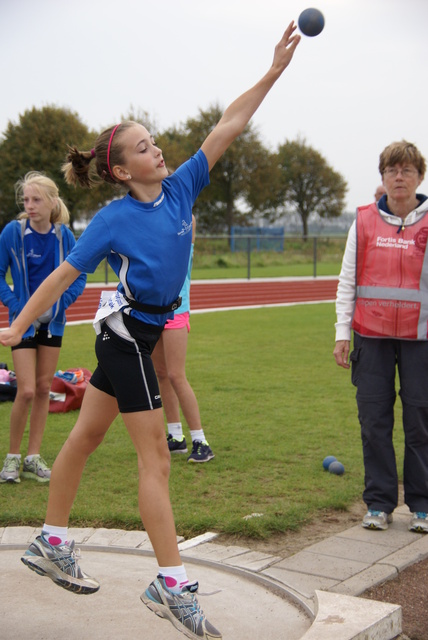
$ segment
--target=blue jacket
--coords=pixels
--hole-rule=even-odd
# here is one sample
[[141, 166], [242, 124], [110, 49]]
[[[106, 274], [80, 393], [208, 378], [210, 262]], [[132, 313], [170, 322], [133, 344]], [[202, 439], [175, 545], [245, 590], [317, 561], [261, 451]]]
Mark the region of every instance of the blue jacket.
[[[9, 310], [9, 324], [16, 318], [30, 298], [28, 276], [28, 271], [23, 239], [26, 225], [26, 219], [12, 221], [7, 224], [0, 235], [0, 300]], [[70, 286], [53, 306], [53, 314], [48, 326], [49, 333], [56, 336], [63, 336], [66, 320], [65, 310], [83, 293], [86, 282], [86, 274], [82, 273]], [[59, 266], [69, 254], [76, 241], [71, 231], [65, 224], [54, 224], [57, 241], [55, 248], [55, 268]], [[35, 325], [31, 325], [24, 334], [23, 338], [34, 337], [36, 330]], [[13, 283], [13, 290], [7, 283], [5, 279], [9, 266]]]

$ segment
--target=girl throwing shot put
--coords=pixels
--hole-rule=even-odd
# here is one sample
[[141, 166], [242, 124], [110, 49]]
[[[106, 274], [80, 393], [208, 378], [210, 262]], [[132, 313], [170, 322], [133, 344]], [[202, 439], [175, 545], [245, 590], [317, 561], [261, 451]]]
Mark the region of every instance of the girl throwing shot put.
[[199, 193], [209, 182], [209, 171], [244, 128], [291, 60], [301, 37], [294, 34], [296, 27], [292, 21], [275, 49], [273, 62], [266, 74], [251, 88], [230, 105], [195, 155], [169, 176], [161, 151], [145, 127], [134, 122], [124, 122], [102, 132], [91, 151], [70, 150], [64, 172], [68, 182], [91, 187], [89, 168], [93, 162], [99, 176], [108, 183], [125, 185], [129, 192], [124, 198], [113, 201], [98, 212], [63, 263], [44, 281], [9, 328], [1, 333], [0, 342], [7, 347], [18, 344], [27, 327], [46, 311], [83, 272], [92, 272], [106, 256], [120, 281], [115, 293], [100, 307], [94, 322], [97, 332], [95, 347], [98, 363], [87, 389], [77, 421], [52, 468], [47, 512], [42, 531], [21, 559], [29, 568], [71, 591], [90, 594], [99, 590], [99, 583], [84, 573], [78, 565], [73, 542], [69, 542], [67, 531], [69, 516], [88, 457], [100, 444], [119, 411], [138, 454], [139, 480], [139, 508], [144, 527], [150, 538], [159, 566], [157, 576], [140, 597], [147, 607], [170, 621], [189, 638], [210, 640], [222, 638], [221, 633], [207, 620], [196, 598], [198, 583], [189, 581], [179, 553], [168, 485], [170, 456], [165, 436], [162, 407], [151, 353], [168, 318], [172, 317], [187, 271], [192, 235], [192, 206]]

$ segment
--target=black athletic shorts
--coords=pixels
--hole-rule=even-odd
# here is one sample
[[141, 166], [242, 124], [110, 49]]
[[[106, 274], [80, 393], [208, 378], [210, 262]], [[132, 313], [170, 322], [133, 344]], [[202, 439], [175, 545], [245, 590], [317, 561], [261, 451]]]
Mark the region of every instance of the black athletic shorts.
[[24, 349], [37, 349], [38, 345], [53, 347], [61, 347], [62, 343], [62, 336], [55, 336], [51, 335], [49, 338], [48, 330], [38, 329], [34, 337], [25, 338], [17, 345], [11, 348], [13, 352], [13, 350]]
[[151, 410], [162, 407], [158, 383], [151, 357], [154, 348], [164, 328], [140, 322], [127, 314], [123, 314], [124, 323], [132, 337], [132, 341], [122, 338], [111, 329], [105, 322], [102, 326], [102, 332], [96, 337], [95, 350], [98, 361], [97, 367], [90, 380], [91, 384], [98, 389], [116, 398], [120, 412], [125, 413]]

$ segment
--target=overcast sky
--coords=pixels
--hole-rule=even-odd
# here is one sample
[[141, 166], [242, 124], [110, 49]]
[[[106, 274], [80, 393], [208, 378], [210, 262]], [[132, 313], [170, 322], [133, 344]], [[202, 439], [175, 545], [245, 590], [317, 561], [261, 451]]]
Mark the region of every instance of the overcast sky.
[[[428, 160], [426, 67], [428, 62], [428, 0], [177, 0], [0, 0], [0, 132], [4, 132], [9, 121], [16, 123], [24, 110], [51, 105], [72, 109], [90, 128], [101, 129], [117, 122], [132, 109], [146, 111], [161, 130], [181, 122], [218, 102], [223, 108], [254, 83], [270, 68], [274, 48], [287, 24], [309, 6], [317, 6], [325, 16], [325, 30], [316, 38], [303, 37], [293, 60], [253, 118], [265, 145], [273, 150], [281, 143], [299, 136], [306, 139], [348, 183], [347, 210], [370, 202], [380, 179], [377, 168], [380, 151], [392, 141], [406, 139], [416, 144]], [[427, 179], [420, 190], [428, 193]]]

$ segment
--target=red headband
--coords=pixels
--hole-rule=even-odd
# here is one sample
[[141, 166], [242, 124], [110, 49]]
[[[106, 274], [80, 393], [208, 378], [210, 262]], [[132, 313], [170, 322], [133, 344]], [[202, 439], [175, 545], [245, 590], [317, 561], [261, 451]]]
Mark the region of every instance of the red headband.
[[113, 180], [115, 180], [115, 179], [112, 173], [110, 165], [110, 151], [113, 138], [116, 131], [120, 126], [120, 124], [119, 124], [114, 127], [110, 136], [107, 152], [107, 163], [110, 174]]

